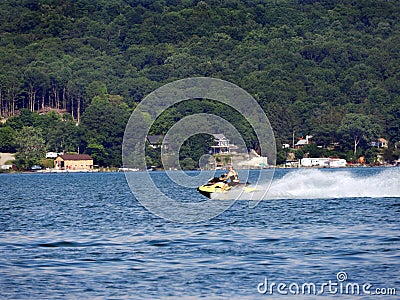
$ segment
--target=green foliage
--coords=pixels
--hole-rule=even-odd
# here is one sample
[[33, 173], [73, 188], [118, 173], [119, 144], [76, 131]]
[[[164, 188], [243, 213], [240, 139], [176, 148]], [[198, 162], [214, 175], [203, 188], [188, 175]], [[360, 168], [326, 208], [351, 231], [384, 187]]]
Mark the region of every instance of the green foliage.
[[156, 149], [149, 146], [146, 147], [145, 156], [147, 169], [148, 168], [153, 166], [158, 167], [162, 166], [161, 157], [161, 149]]
[[214, 143], [213, 142], [213, 137], [207, 134], [196, 134], [187, 139], [181, 146], [179, 154], [179, 158], [181, 163], [181, 167], [184, 168], [189, 169], [189, 166], [191, 166], [191, 169], [198, 168], [200, 159], [203, 155], [208, 153], [210, 151], [211, 147]]
[[286, 149], [279, 149], [277, 152], [277, 156], [276, 165], [279, 165], [277, 166], [284, 164], [287, 159], [288, 154], [288, 150]]
[[0, 127], [0, 152], [15, 152], [16, 150], [16, 144], [15, 137], [16, 133], [14, 129], [13, 129], [9, 126], [5, 126], [7, 127]]
[[314, 157], [312, 158], [319, 157], [328, 157], [332, 154], [326, 151], [326, 149], [318, 148], [317, 144], [313, 143], [306, 145], [303, 148], [299, 149], [295, 152], [296, 158], [298, 158], [300, 159], [304, 157]]
[[35, 122], [35, 119], [39, 118], [38, 117], [38, 115], [26, 109], [22, 109], [19, 115], [10, 117], [7, 121], [7, 125], [11, 127], [12, 129], [16, 130], [20, 130], [25, 126], [33, 126]]
[[[349, 149], [366, 151], [369, 134], [365, 133], [358, 143], [353, 134], [342, 132], [339, 128], [345, 129], [345, 115], [352, 114], [374, 116], [372, 122], [380, 126], [380, 134], [393, 143], [400, 141], [400, 107], [399, 60], [400, 28], [398, 19], [400, 8], [396, 1], [287, 1], [126, 1], [122, 0], [76, 1], [7, 1], [0, 2], [0, 65], [0, 117], [9, 117], [6, 124], [18, 133], [25, 125], [40, 128], [49, 150], [82, 151], [104, 148], [97, 158], [107, 165], [118, 165], [120, 161], [120, 146], [123, 124], [127, 119], [128, 106], [131, 110], [147, 95], [163, 84], [186, 77], [207, 76], [228, 80], [247, 90], [262, 106], [269, 118], [275, 133], [282, 143], [290, 143], [294, 131], [313, 135], [318, 145], [327, 146], [337, 141], [342, 144], [342, 154]], [[250, 127], [233, 112], [216, 103], [210, 104], [207, 111], [189, 103], [165, 114], [152, 129], [150, 133], [163, 133], [189, 111], [217, 113], [237, 125], [248, 147], [256, 148], [255, 137]], [[66, 110], [73, 120], [62, 120], [57, 116], [40, 115], [32, 113], [49, 109]], [[96, 104], [96, 97], [105, 98], [113, 104]], [[3, 147], [12, 150], [12, 144]], [[87, 148], [89, 144], [98, 146]]]
[[[379, 150], [376, 148], [369, 148], [369, 149], [365, 151], [365, 157], [366, 163], [373, 165], [378, 163], [378, 154], [380, 154]], [[391, 161], [390, 159], [389, 161]]]
[[108, 165], [107, 162], [108, 154], [105, 148], [102, 144], [98, 144], [95, 142], [90, 142], [86, 147], [86, 152], [91, 155], [94, 160], [96, 163], [97, 164], [101, 166], [105, 166]]
[[[11, 117], [7, 120], [6, 125], [3, 130], [9, 127], [9, 132], [19, 132], [24, 127], [33, 127], [41, 131], [42, 135], [46, 142], [46, 147], [49, 151], [60, 152], [76, 152], [79, 145], [78, 139], [79, 135], [77, 126], [68, 113], [61, 116], [53, 112], [43, 115], [39, 115], [38, 113], [23, 109], [19, 115]], [[12, 137], [7, 141], [12, 144]]]
[[47, 149], [57, 152], [77, 152], [79, 145], [79, 129], [76, 125], [72, 120], [65, 116], [64, 115], [64, 119], [60, 119], [45, 131], [46, 132], [45, 136], [47, 141]]
[[379, 125], [373, 121], [373, 118], [369, 116], [361, 114], [350, 113], [346, 115], [343, 119], [339, 128], [340, 132], [342, 132], [342, 136], [344, 140], [352, 140], [354, 147], [354, 155], [357, 151], [357, 148], [359, 144], [363, 142], [366, 143], [376, 140], [379, 136], [381, 129]]
[[82, 117], [82, 121], [79, 129], [81, 133], [81, 142], [82, 152], [86, 149], [88, 153], [93, 155], [95, 163], [104, 166], [121, 166], [121, 148], [125, 127], [130, 114], [124, 105], [114, 105], [107, 97], [107, 95], [93, 97], [92, 102], [86, 110]]
[[180, 161], [180, 162], [182, 170], [192, 170], [196, 168], [196, 163], [192, 158], [188, 157], [187, 157]]
[[[155, 121], [150, 130], [150, 134], [166, 134], [169, 128], [181, 119], [190, 115], [203, 113], [218, 116], [226, 120], [234, 126], [238, 130], [245, 142], [248, 148], [254, 148], [257, 146], [255, 133], [247, 120], [238, 112], [230, 106], [207, 99], [196, 99], [194, 100], [189, 100], [183, 101], [164, 111]], [[207, 140], [198, 150], [204, 150], [203, 154], [208, 152], [209, 148], [204, 148], [210, 146], [210, 135], [205, 136], [203, 135], [198, 135], [202, 138], [198, 141], [204, 142], [203, 141]], [[209, 133], [219, 133], [220, 125], [218, 124], [207, 124]], [[204, 124], [196, 124], [194, 119], [191, 124], [192, 128], [203, 127]], [[231, 142], [236, 144], [239, 142], [231, 139]]]
[[44, 168], [49, 168], [49, 169], [54, 167], [54, 160], [52, 159], [41, 159], [39, 165], [43, 167]]
[[16, 143], [17, 147], [17, 151], [15, 163], [18, 168], [23, 169], [28, 169], [34, 165], [38, 165], [45, 156], [45, 141], [43, 137], [40, 129], [29, 127], [24, 126], [17, 134], [15, 138]]

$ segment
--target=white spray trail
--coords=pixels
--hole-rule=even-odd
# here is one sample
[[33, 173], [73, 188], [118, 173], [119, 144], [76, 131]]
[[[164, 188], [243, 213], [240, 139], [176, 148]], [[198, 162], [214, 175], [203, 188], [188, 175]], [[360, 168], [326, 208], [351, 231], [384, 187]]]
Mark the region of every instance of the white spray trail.
[[328, 172], [314, 169], [310, 170], [300, 170], [286, 174], [283, 178], [275, 180], [272, 184], [266, 196], [266, 199], [295, 199], [338, 198], [371, 197], [400, 197], [400, 169], [391, 168], [373, 175], [363, 176], [350, 171], [344, 171]]
[[[215, 195], [220, 199], [228, 199], [249, 200], [258, 201], [262, 200], [283, 199], [323, 199], [346, 198], [377, 197], [400, 197], [400, 168], [387, 168], [370, 175], [365, 175], [359, 174], [353, 170], [337, 170], [333, 171], [329, 170], [311, 169], [303, 169], [291, 171], [281, 178], [274, 179], [270, 187], [266, 184], [258, 184], [255, 192], [248, 193], [242, 192], [229, 193], [226, 195]], [[252, 207], [257, 206], [252, 203]]]

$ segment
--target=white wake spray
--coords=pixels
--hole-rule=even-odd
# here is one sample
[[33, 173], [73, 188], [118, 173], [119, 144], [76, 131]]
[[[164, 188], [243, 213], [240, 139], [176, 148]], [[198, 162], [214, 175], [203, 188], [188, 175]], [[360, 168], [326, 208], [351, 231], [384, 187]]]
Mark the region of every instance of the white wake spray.
[[256, 187], [256, 191], [249, 193], [236, 191], [225, 195], [215, 195], [220, 199], [258, 200], [281, 199], [323, 199], [346, 198], [375, 197], [400, 197], [400, 168], [387, 168], [372, 173], [364, 172], [358, 172], [354, 169], [350, 170], [336, 170], [304, 169], [295, 170], [289, 172], [281, 178], [275, 178], [269, 188], [267, 184], [259, 183]]
[[328, 198], [343, 198], [366, 197], [400, 197], [400, 169], [394, 168], [389, 168], [372, 175], [361, 175], [351, 171], [343, 171], [327, 172], [322, 170], [314, 169], [300, 170], [288, 173], [280, 179], [274, 180], [267, 194], [265, 199], [289, 199], [298, 198], [305, 199]]

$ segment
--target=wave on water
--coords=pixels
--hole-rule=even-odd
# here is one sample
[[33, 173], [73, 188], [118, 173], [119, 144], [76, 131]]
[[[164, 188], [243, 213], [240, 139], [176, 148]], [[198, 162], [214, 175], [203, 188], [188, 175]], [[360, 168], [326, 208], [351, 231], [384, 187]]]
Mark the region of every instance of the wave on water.
[[[345, 170], [302, 169], [290, 171], [281, 178], [275, 178], [270, 186], [266, 184], [260, 183], [256, 186], [256, 191], [250, 193], [242, 192], [229, 193], [229, 199], [248, 200], [296, 199], [323, 199], [346, 198], [363, 198], [400, 197], [400, 168], [387, 168], [377, 172], [358, 172], [355, 169]], [[223, 195], [221, 199], [227, 199], [228, 196]]]
[[315, 169], [299, 170], [287, 173], [286, 175], [279, 179], [274, 180], [264, 199], [295, 199], [299, 198], [303, 199], [338, 198], [383, 197], [400, 197], [400, 169], [390, 168], [374, 174], [365, 175], [359, 174], [350, 170], [329, 172], [323, 170]]

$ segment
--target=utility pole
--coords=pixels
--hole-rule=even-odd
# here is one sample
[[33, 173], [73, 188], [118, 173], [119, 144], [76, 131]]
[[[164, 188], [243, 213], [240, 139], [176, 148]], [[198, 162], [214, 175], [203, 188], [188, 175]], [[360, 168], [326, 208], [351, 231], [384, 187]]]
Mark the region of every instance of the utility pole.
[[292, 138], [292, 147], [294, 150], [295, 146], [295, 132], [293, 129]]

